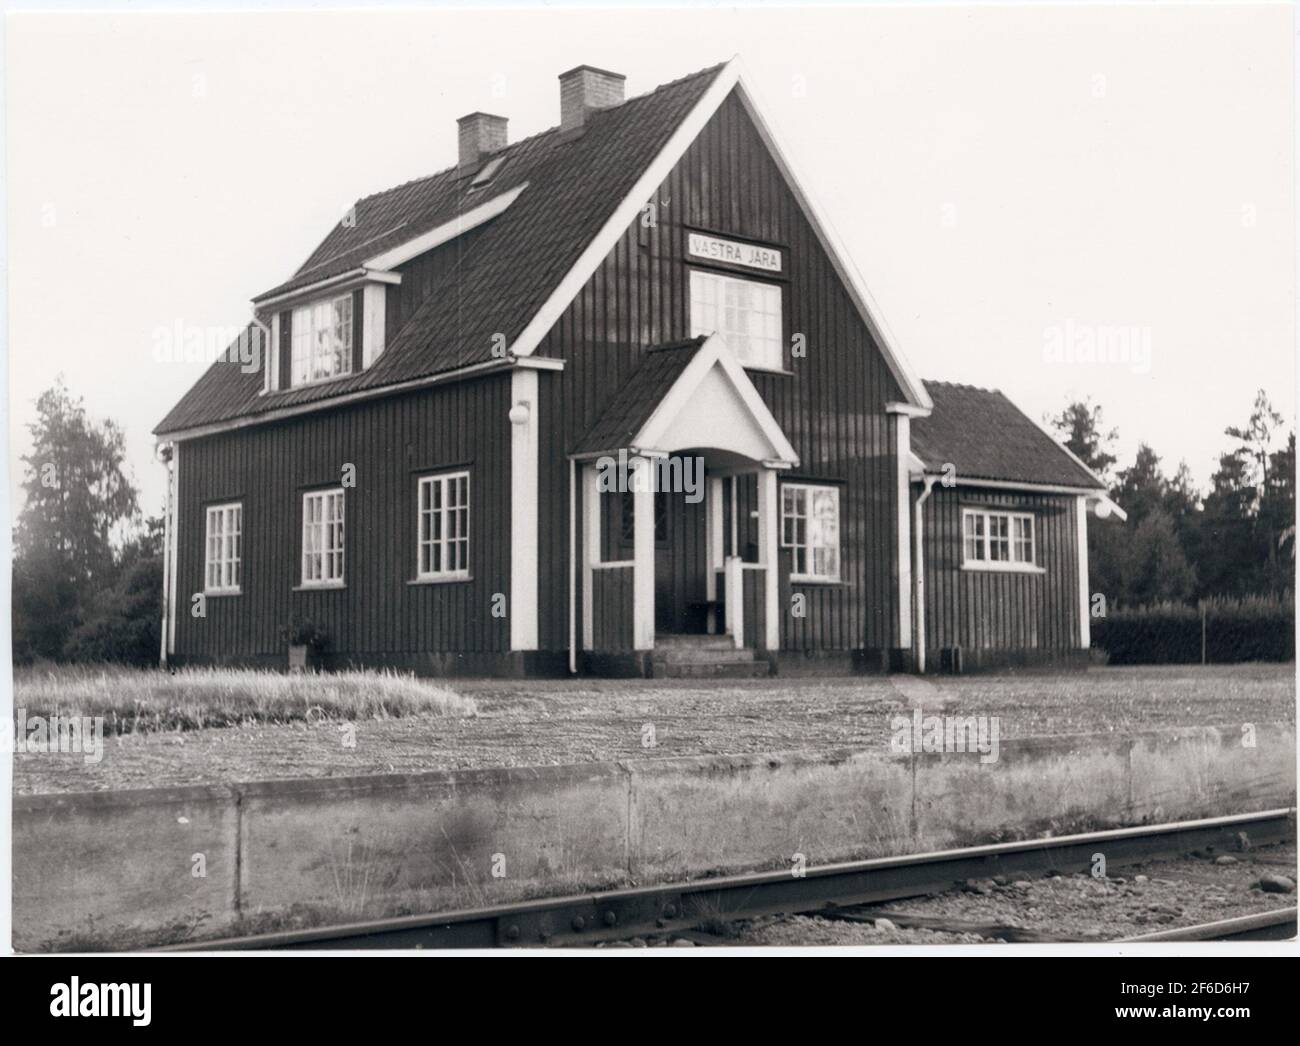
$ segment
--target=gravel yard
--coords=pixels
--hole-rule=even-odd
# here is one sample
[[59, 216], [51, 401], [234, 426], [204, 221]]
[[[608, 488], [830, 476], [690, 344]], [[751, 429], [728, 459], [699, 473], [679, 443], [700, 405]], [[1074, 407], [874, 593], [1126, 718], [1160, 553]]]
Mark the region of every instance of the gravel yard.
[[[1135, 731], [1152, 727], [1221, 725], [1236, 730], [1244, 722], [1295, 722], [1295, 665], [1253, 665], [1094, 668], [1085, 673], [1020, 673], [919, 680], [915, 677], [777, 678], [723, 684], [680, 680], [457, 680], [448, 687], [476, 702], [478, 714], [466, 717], [407, 715], [400, 718], [314, 719], [271, 724], [255, 721], [220, 727], [133, 732], [105, 737], [102, 760], [89, 764], [81, 754], [18, 753], [15, 760], [16, 793], [89, 791], [273, 779], [581, 762], [703, 754], [862, 749], [889, 744], [892, 718], [921, 705], [928, 710], [999, 717], [1001, 739], [1056, 734]], [[643, 747], [647, 724], [653, 725], [655, 747]]]
[[[1292, 907], [1295, 903], [1296, 846], [1291, 844], [1213, 858], [1192, 857], [1127, 866], [1105, 880], [1082, 875], [1040, 877], [1028, 880], [976, 881], [959, 891], [853, 910], [863, 921], [803, 915], [775, 916], [734, 923], [713, 934], [697, 933], [654, 936], [602, 947], [709, 947], [808, 947], [886, 945], [998, 945], [1008, 940], [1029, 941], [1099, 942]], [[1265, 892], [1256, 885], [1263, 877], [1282, 877], [1291, 884], [1290, 892]], [[910, 916], [930, 924], [925, 929], [906, 925]], [[991, 929], [973, 929], [981, 923]]]

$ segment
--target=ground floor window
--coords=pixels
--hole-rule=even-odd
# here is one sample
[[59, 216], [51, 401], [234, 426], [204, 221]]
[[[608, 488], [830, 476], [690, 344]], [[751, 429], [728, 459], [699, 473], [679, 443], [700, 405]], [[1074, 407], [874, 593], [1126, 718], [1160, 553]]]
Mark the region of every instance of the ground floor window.
[[1034, 520], [1032, 514], [1003, 512], [980, 509], [965, 509], [963, 513], [963, 565], [995, 569], [1007, 569], [1033, 566], [1035, 561], [1034, 544]]
[[420, 580], [435, 580], [469, 576], [469, 472], [463, 471], [420, 478], [418, 489], [418, 526], [417, 575]]
[[781, 546], [791, 549], [793, 558], [791, 579], [797, 581], [838, 581], [840, 577], [840, 490], [835, 486], [794, 483], [785, 483], [782, 489], [782, 519]]
[[303, 496], [302, 585], [312, 587], [342, 586], [344, 578], [344, 492], [342, 487], [330, 490], [308, 492]]
[[236, 593], [240, 590], [242, 555], [241, 541], [242, 531], [242, 503], [237, 503], [208, 506], [206, 519], [205, 592], [212, 594]]

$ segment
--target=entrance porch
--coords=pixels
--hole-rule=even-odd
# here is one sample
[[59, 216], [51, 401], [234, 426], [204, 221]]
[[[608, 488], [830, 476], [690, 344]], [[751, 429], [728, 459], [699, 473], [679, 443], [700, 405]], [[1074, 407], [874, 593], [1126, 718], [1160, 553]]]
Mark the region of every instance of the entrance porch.
[[623, 674], [755, 674], [751, 669], [710, 670], [707, 666], [751, 664], [780, 647], [779, 473], [798, 465], [796, 454], [742, 368], [716, 335], [650, 351], [573, 456], [580, 501], [575, 585], [581, 608], [581, 627], [573, 630], [577, 659], [587, 671]]

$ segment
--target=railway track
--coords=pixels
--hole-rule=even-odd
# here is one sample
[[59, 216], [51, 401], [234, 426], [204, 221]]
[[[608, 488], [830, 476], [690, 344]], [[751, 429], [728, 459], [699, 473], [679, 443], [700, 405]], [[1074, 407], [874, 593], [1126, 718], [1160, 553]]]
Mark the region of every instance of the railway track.
[[1209, 923], [1171, 929], [1123, 938], [1115, 943], [1166, 942], [1277, 940], [1289, 940], [1297, 935], [1297, 908], [1292, 906], [1274, 911], [1216, 921]]
[[[488, 907], [169, 946], [159, 951], [506, 948], [592, 944], [650, 933], [686, 932], [704, 923], [787, 913], [811, 913], [945, 892], [962, 881], [1005, 874], [1020, 877], [1088, 872], [1098, 853], [1104, 854], [1109, 869], [1192, 853], [1223, 853], [1295, 839], [1295, 810], [1279, 809], [1264, 812], [809, 867], [800, 876], [788, 871], [766, 872], [534, 900]], [[1132, 938], [1140, 941], [1220, 939], [1211, 936], [1185, 937], [1168, 936], [1207, 928], [1193, 927]], [[1230, 937], [1268, 931], [1268, 926], [1221, 928]], [[1294, 934], [1295, 908], [1291, 908], [1290, 925]]]

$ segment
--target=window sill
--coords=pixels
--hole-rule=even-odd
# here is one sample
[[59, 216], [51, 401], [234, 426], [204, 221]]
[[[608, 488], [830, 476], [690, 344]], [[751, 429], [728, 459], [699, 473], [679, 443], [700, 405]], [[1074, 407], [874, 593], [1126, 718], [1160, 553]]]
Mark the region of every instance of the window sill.
[[964, 562], [961, 567], [963, 571], [991, 573], [1046, 574], [1045, 568], [1030, 564], [1001, 563], [995, 562]]
[[242, 588], [224, 588], [222, 589], [205, 589], [202, 594], [206, 597], [219, 597], [238, 596], [242, 595]]
[[811, 586], [826, 588], [849, 588], [849, 583], [839, 579], [822, 578], [791, 575], [789, 580], [792, 585]]
[[474, 579], [471, 575], [466, 573], [444, 576], [418, 577], [414, 579], [407, 580], [406, 585], [411, 586], [436, 585], [470, 582]]
[[262, 391], [261, 395], [275, 395], [281, 393], [289, 393], [303, 389], [318, 386], [322, 386], [356, 376], [362, 371], [350, 371], [346, 373], [299, 383], [292, 383], [286, 387], [279, 387]]
[[326, 583], [315, 583], [301, 584], [293, 587], [292, 591], [296, 592], [313, 591], [325, 591], [342, 590], [346, 588], [345, 582], [328, 582]]

